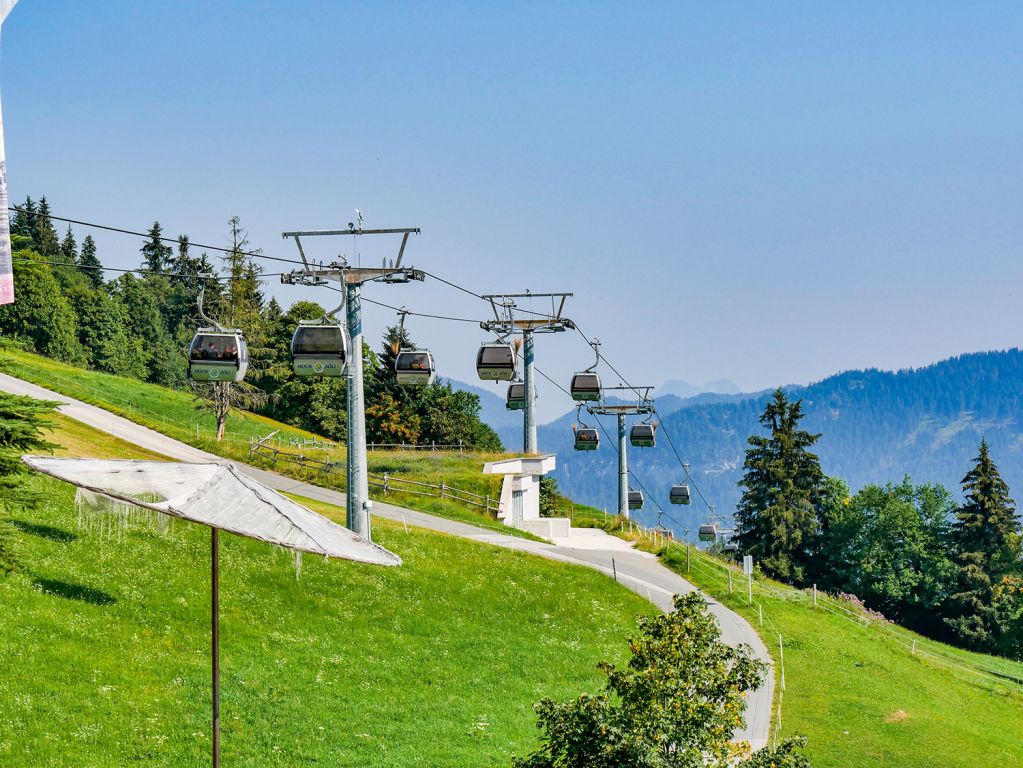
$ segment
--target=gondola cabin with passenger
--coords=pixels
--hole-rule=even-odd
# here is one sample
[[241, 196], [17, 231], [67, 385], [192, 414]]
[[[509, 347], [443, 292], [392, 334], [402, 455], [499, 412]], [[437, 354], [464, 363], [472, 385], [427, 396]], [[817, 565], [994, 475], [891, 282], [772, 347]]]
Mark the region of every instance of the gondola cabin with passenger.
[[431, 353], [425, 350], [403, 350], [398, 353], [395, 359], [395, 378], [398, 384], [405, 386], [426, 386], [433, 381], [435, 374], [434, 362]]
[[335, 324], [315, 323], [302, 323], [296, 329], [292, 338], [290, 351], [294, 375], [301, 377], [316, 376], [339, 377], [345, 375], [348, 352], [348, 344], [346, 336], [340, 326]]
[[525, 406], [525, 386], [523, 382], [510, 383], [507, 390], [506, 407], [507, 410], [522, 410]]
[[202, 328], [196, 333], [190, 346], [188, 372], [190, 379], [202, 382], [239, 382], [243, 380], [248, 366], [247, 344], [241, 330], [230, 329]]
[[500, 343], [486, 343], [480, 346], [477, 357], [477, 372], [480, 380], [503, 381], [510, 381], [516, 378], [516, 353], [512, 344]]
[[574, 449], [580, 451], [594, 451], [598, 449], [599, 445], [599, 432], [594, 428], [584, 427], [580, 427], [575, 430], [574, 439]]

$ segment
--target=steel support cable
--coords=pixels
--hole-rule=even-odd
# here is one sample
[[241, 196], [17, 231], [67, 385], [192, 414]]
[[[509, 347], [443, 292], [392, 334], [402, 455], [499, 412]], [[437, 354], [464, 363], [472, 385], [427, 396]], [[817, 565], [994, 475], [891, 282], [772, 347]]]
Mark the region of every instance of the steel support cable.
[[[711, 506], [702, 491], [693, 479], [679, 453], [662, 419], [660, 423], [661, 430], [667, 439], [677, 461], [685, 472], [688, 479], [707, 508], [711, 511]], [[618, 376], [620, 380], [640, 398], [645, 399], [639, 389], [632, 385], [628, 381], [600, 351], [598, 346], [595, 350], [598, 357]], [[588, 346], [593, 347], [592, 341], [576, 323], [575, 329]]]
[[[9, 210], [29, 215], [42, 216], [52, 220], [123, 234], [140, 237], [146, 239], [152, 239], [150, 234], [113, 226], [100, 224], [58, 216], [54, 214], [42, 214], [37, 211], [29, 211], [17, 206], [9, 206]], [[304, 266], [303, 261], [267, 255], [257, 251], [237, 251], [231, 248], [203, 244], [189, 241], [189, 246], [202, 250], [209, 250], [227, 253], [235, 253], [239, 255], [276, 261]], [[179, 243], [178, 238], [160, 236], [159, 241], [170, 243]]]
[[[203, 279], [199, 275], [147, 270], [143, 269], [125, 269], [101, 266], [97, 267], [79, 265], [81, 264], [59, 261], [51, 261], [36, 259], [15, 257], [12, 262], [42, 264], [52, 266], [62, 266], [77, 269], [83, 272], [98, 271], [108, 272], [129, 273], [143, 275], [153, 275], [179, 279]], [[261, 277], [268, 277], [279, 276], [287, 273], [260, 273]]]
[[[152, 239], [149, 233], [61, 216], [52, 213], [44, 214], [37, 211], [29, 211], [19, 206], [9, 206], [9, 210], [27, 215], [44, 216], [51, 220], [147, 239]], [[189, 241], [189, 245], [201, 250], [209, 250], [224, 253], [236, 253], [242, 256], [298, 265], [305, 267], [305, 263], [299, 260], [267, 255], [258, 251], [239, 251], [235, 249]], [[425, 270], [424, 274], [442, 283], [483, 301], [490, 302], [483, 295]], [[596, 354], [628, 387], [641, 397], [639, 390], [632, 385], [597, 348]], [[154, 274], [172, 277], [193, 277], [160, 272], [100, 267], [103, 271], [126, 273]], [[459, 322], [478, 323], [472, 319], [429, 314], [409, 311], [410, 315]], [[662, 421], [661, 427], [670, 444], [678, 462], [685, 465]], [[705, 505], [710, 506], [703, 493], [687, 471], [687, 477]], [[396, 311], [400, 309], [372, 299], [364, 298], [366, 302]], [[522, 308], [515, 308], [520, 312], [540, 317], [549, 317], [550, 315]], [[578, 325], [573, 323], [575, 329], [588, 345], [592, 347], [590, 340]], [[160, 236], [159, 241], [169, 243], [179, 243], [178, 238]], [[544, 377], [563, 391], [566, 391], [548, 376], [540, 372]], [[266, 277], [279, 276], [286, 273], [266, 273]], [[37, 262], [63, 265], [55, 262]]]

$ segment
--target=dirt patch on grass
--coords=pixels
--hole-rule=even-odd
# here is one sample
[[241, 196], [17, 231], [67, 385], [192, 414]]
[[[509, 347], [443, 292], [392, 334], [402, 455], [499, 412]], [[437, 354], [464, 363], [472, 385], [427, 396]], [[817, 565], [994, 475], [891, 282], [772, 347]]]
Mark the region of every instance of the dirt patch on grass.
[[886, 723], [900, 723], [909, 719], [909, 714], [903, 710], [899, 709], [887, 715], [884, 721]]

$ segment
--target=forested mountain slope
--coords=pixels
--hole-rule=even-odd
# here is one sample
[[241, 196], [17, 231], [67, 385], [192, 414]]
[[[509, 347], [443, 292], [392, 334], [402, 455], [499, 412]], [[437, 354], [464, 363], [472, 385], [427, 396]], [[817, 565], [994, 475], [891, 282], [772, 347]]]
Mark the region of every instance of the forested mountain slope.
[[[907, 474], [920, 482], [939, 482], [956, 492], [982, 437], [986, 438], [1007, 482], [1016, 494], [1023, 484], [1023, 351], [1013, 350], [965, 354], [922, 368], [890, 372], [873, 369], [840, 373], [805, 387], [784, 387], [792, 396], [804, 399], [805, 428], [824, 434], [817, 446], [825, 473], [845, 479], [854, 490], [865, 484], [900, 480]], [[663, 433], [667, 430], [707, 499], [729, 516], [740, 496], [739, 482], [747, 437], [760, 429], [758, 418], [770, 393], [765, 391], [736, 402], [689, 404], [667, 415], [655, 449], [630, 449], [630, 466], [646, 488], [665, 508], [669, 484], [680, 481], [681, 469]], [[571, 417], [540, 429], [541, 449], [559, 453], [558, 477], [566, 493], [583, 502], [614, 510], [616, 490], [615, 426], [612, 419], [601, 420], [606, 430], [598, 453], [576, 453], [571, 449]], [[687, 526], [702, 517], [705, 511], [697, 499], [692, 507], [667, 510]], [[639, 517], [656, 519], [656, 508], [649, 502]]]

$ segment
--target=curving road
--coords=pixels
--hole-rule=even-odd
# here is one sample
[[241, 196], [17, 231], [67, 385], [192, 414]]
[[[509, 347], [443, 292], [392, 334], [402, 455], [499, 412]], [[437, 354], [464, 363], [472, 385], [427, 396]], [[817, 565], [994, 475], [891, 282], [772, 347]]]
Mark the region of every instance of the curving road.
[[[587, 531], [577, 547], [540, 543], [380, 502], [373, 501], [373, 515], [494, 545], [528, 552], [554, 560], [583, 565], [599, 570], [610, 576], [616, 571], [618, 581], [665, 611], [671, 610], [673, 594], [693, 592], [696, 587], [665, 567], [652, 555], [629, 548], [621, 540], [601, 532]], [[0, 391], [60, 402], [59, 411], [71, 418], [131, 443], [176, 460], [191, 462], [224, 462], [223, 458], [205, 452], [97, 407], [0, 372]], [[750, 646], [755, 656], [769, 665], [766, 680], [749, 698], [746, 715], [747, 726], [735, 733], [735, 739], [746, 739], [755, 750], [767, 745], [771, 721], [774, 675], [767, 649], [757, 633], [746, 620], [709, 596], [705, 596], [708, 606], [720, 625], [723, 640], [732, 645], [744, 643]], [[239, 470], [276, 490], [296, 494], [344, 507], [344, 494], [241, 463], [235, 463]]]

